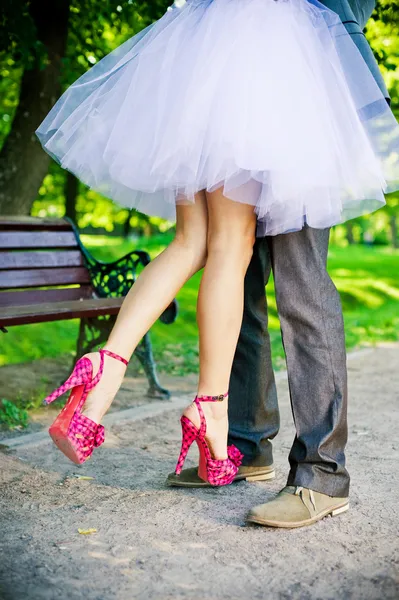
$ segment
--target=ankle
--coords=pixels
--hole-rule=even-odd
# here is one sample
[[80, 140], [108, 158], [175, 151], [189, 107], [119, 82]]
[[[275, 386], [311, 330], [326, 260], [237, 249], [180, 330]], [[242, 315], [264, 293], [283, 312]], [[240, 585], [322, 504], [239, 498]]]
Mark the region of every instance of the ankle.
[[[124, 359], [128, 364], [129, 362], [131, 357], [131, 353], [129, 352], [124, 348], [121, 348], [123, 349], [117, 347], [111, 343], [107, 342], [102, 348], [102, 350], [103, 350], [110, 353], [111, 355], [115, 355], [115, 357], [120, 357]], [[108, 355], [108, 357], [112, 358], [113, 357]]]
[[[205, 414], [217, 421], [226, 419], [228, 410], [228, 393], [215, 396], [211, 396], [206, 394], [201, 394], [199, 393], [196, 398], [200, 402]], [[212, 400], [208, 399], [212, 398]]]
[[207, 415], [212, 417], [213, 420], [218, 421], [224, 421], [227, 417], [228, 412], [227, 408], [227, 404], [228, 403], [224, 402], [214, 406], [210, 406], [206, 412]]

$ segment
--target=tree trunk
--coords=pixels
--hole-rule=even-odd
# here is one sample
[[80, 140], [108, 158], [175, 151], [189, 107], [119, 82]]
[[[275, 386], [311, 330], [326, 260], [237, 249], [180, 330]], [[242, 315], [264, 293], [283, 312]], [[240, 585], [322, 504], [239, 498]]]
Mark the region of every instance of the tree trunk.
[[399, 248], [398, 230], [397, 219], [396, 215], [391, 215], [390, 219], [391, 239], [392, 243], [392, 247], [396, 249]]
[[0, 214], [29, 214], [33, 203], [43, 179], [47, 172], [50, 160], [35, 136], [34, 132], [51, 108], [61, 91], [60, 80], [61, 62], [65, 54], [68, 29], [69, 11], [70, 0], [31, 0], [29, 11], [36, 26], [38, 40], [45, 46], [48, 55], [45, 66], [40, 66], [38, 57], [33, 68], [25, 71], [22, 77], [19, 103], [10, 132], [0, 154]]
[[70, 172], [66, 172], [66, 176], [64, 189], [65, 201], [65, 215], [71, 219], [76, 225], [77, 223], [76, 202], [79, 190], [79, 182], [77, 178]]
[[353, 225], [351, 222], [347, 222], [346, 225], [346, 237], [349, 245], [353, 245], [355, 242], [353, 230]]

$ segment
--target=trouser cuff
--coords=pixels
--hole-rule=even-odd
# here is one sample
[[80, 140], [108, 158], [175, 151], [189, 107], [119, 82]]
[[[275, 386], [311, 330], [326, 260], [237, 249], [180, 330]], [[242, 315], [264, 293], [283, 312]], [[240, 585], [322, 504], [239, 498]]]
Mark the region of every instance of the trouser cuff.
[[345, 498], [349, 496], [350, 482], [350, 478], [348, 473], [344, 467], [339, 467], [339, 471], [330, 473], [324, 471], [318, 466], [308, 464], [304, 465], [299, 465], [296, 469], [291, 471], [288, 477], [287, 486], [297, 486], [307, 488], [320, 493], [333, 497]]
[[247, 440], [240, 439], [230, 435], [229, 438], [228, 443], [236, 446], [244, 456], [242, 463], [243, 466], [259, 467], [270, 466], [273, 464], [273, 450], [271, 440], [262, 440], [260, 446]]

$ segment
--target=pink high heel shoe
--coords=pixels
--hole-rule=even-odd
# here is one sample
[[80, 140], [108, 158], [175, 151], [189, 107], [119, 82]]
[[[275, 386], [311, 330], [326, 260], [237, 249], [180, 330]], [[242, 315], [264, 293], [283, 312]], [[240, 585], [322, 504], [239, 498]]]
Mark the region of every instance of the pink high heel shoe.
[[128, 361], [116, 354], [100, 348], [100, 367], [97, 374], [93, 379], [93, 366], [89, 358], [83, 357], [77, 362], [71, 375], [65, 383], [45, 399], [44, 403], [49, 404], [67, 391], [73, 389], [66, 404], [50, 428], [49, 433], [57, 447], [73, 462], [77, 464], [82, 464], [90, 457], [95, 447], [99, 447], [103, 443], [105, 438], [104, 427], [82, 414], [81, 410], [89, 393], [100, 381], [104, 367], [104, 355], [111, 357], [127, 365]]
[[233, 445], [227, 447], [228, 458], [223, 460], [213, 459], [212, 455], [206, 439], [206, 420], [200, 402], [212, 402], [223, 401], [228, 395], [227, 393], [219, 396], [198, 396], [193, 400], [199, 412], [200, 420], [200, 426], [199, 430], [184, 414], [181, 418], [182, 434], [182, 445], [180, 454], [175, 471], [176, 475], [180, 475], [190, 447], [196, 440], [199, 450], [199, 461], [198, 476], [213, 486], [224, 486], [232, 483], [237, 474], [238, 470], [243, 458], [243, 454]]

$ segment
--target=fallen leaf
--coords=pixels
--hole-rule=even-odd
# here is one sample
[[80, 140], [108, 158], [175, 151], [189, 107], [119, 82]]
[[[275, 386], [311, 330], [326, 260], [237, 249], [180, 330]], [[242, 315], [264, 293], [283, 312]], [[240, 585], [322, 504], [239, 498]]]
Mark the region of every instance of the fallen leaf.
[[92, 534], [97, 533], [97, 529], [93, 528], [88, 529], [84, 529], [78, 528], [78, 533], [84, 535], [88, 535]]

